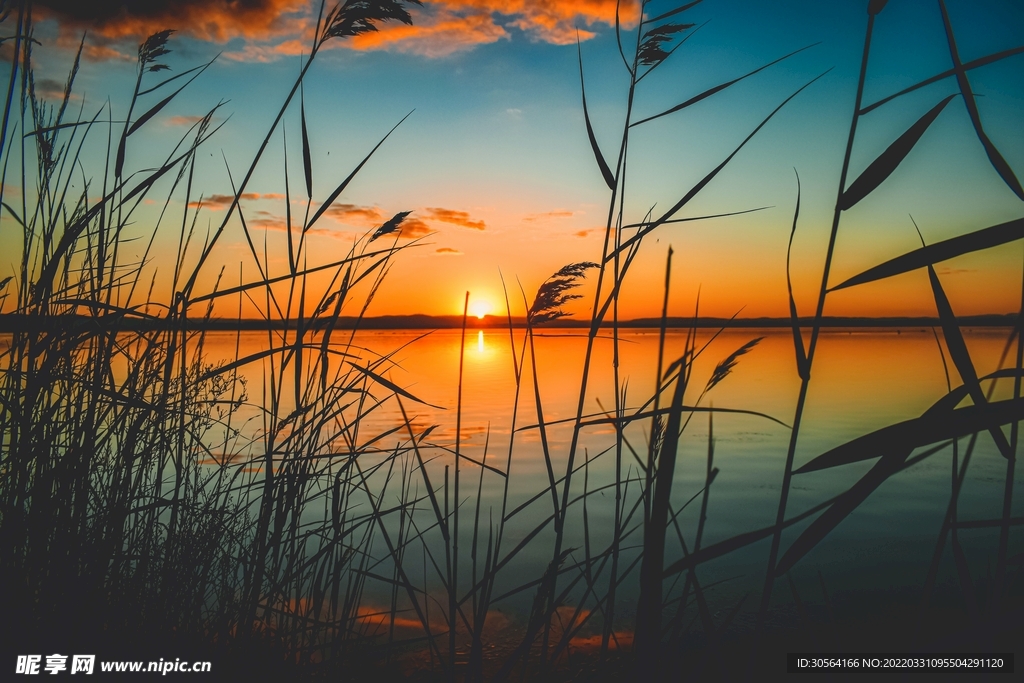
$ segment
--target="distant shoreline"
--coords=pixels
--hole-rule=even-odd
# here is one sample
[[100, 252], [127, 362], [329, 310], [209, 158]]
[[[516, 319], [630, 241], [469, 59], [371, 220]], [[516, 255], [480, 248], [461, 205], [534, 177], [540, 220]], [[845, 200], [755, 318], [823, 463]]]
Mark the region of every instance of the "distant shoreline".
[[[115, 329], [123, 331], [145, 331], [169, 329], [173, 326], [165, 319], [111, 315], [93, 317], [76, 315], [41, 317], [2, 313], [0, 317], [1, 333], [44, 331], [55, 329]], [[334, 323], [334, 328], [339, 330], [458, 329], [462, 327], [462, 316], [435, 316], [416, 314], [357, 318], [340, 316]], [[672, 317], [665, 320], [668, 329], [709, 328], [791, 328], [791, 319], [766, 317], [733, 319], [710, 317]], [[299, 321], [291, 320], [228, 319], [220, 318], [196, 318], [185, 321], [185, 329], [216, 331], [257, 331], [295, 329]], [[930, 317], [824, 317], [821, 323], [821, 328], [903, 328], [940, 326], [940, 320]], [[960, 327], [1014, 327], [1017, 323], [1017, 314], [990, 314], [957, 318]], [[469, 317], [465, 324], [472, 329], [508, 329], [508, 318], [501, 316], [486, 316], [482, 318]], [[661, 318], [639, 318], [618, 322], [620, 329], [661, 328]], [[586, 329], [590, 327], [590, 321], [564, 318], [538, 327]], [[302, 325], [308, 330], [326, 329], [330, 321], [322, 319], [307, 320]], [[525, 327], [525, 318], [519, 317], [512, 320], [514, 328]], [[812, 327], [814, 318], [800, 318], [801, 327]], [[609, 329], [612, 324], [605, 322], [601, 329]]]

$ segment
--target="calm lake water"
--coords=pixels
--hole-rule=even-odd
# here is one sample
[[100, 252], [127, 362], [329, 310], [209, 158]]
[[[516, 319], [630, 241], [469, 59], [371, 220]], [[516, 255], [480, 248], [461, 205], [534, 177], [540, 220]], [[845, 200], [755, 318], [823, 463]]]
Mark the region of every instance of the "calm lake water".
[[[948, 391], [942, 356], [931, 329], [836, 331], [822, 332], [795, 461], [797, 467], [829, 449], [881, 427], [918, 416]], [[888, 595], [892, 590], [921, 588], [950, 494], [952, 450], [948, 448], [887, 481], [791, 571], [798, 585], [816, 584], [819, 569], [839, 606], [862, 594]], [[530, 368], [524, 370], [516, 423], [512, 422], [516, 385], [508, 330], [469, 330], [465, 345], [460, 448], [470, 458], [509, 472], [509, 511], [549, 488], [538, 429], [521, 429], [538, 423]], [[714, 420], [714, 464], [720, 471], [711, 488], [703, 546], [774, 523], [790, 429], [760, 416], [716, 413]], [[438, 487], [455, 448], [460, 331], [360, 331], [353, 340], [363, 365], [385, 355], [391, 359], [375, 370], [429, 405], [403, 400], [416, 432], [437, 425], [428, 437], [431, 481]], [[698, 358], [685, 403], [692, 404], [719, 361], [753, 338], [765, 337], [721, 384], [704, 396], [699, 405], [757, 411], [791, 424], [799, 386], [788, 330], [735, 330], [721, 333]], [[547, 422], [574, 417], [587, 338], [575, 330], [546, 330], [536, 338], [539, 390]], [[978, 438], [959, 505], [960, 520], [999, 518], [1002, 508], [1006, 464], [987, 433]], [[709, 593], [717, 609], [726, 609], [747, 592], [758, 595], [768, 554], [767, 540], [702, 565], [699, 572], [703, 585], [718, 583]], [[623, 331], [619, 345], [620, 386], [628, 412], [644, 404], [653, 393], [658, 347], [657, 330]], [[708, 414], [699, 412], [685, 427], [674, 479], [673, 499], [676, 509], [702, 489], [707, 467]], [[876, 462], [870, 461], [794, 477], [787, 517], [791, 517], [847, 489]], [[583, 430], [576, 464], [591, 458], [585, 482], [591, 491], [615, 481], [614, 429], [605, 424]], [[498, 593], [540, 576], [551, 558], [553, 534], [549, 525], [502, 572]], [[614, 410], [613, 342], [598, 340], [584, 411], [598, 413]], [[995, 371], [1007, 341], [1007, 330], [981, 329], [964, 332], [979, 376]], [[587, 498], [590, 545], [598, 553], [609, 545], [614, 523], [614, 493], [610, 488]], [[237, 342], [242, 356], [267, 348], [268, 333], [209, 333], [205, 344], [210, 359], [234, 359]], [[502, 549], [503, 555], [553, 512], [550, 493], [545, 493], [510, 519]], [[972, 568], [981, 574], [995, 562], [998, 530], [980, 529], [960, 532]], [[469, 549], [480, 468], [465, 462], [461, 475], [462, 544]], [[389, 398], [360, 423], [361, 441], [404, 424], [397, 402]], [[499, 518], [505, 479], [486, 470], [479, 503], [484, 536], [489, 520]], [[556, 478], [564, 475], [571, 425], [552, 426], [547, 433]], [[575, 504], [568, 517], [566, 545], [577, 562], [584, 556], [583, 505]], [[266, 361], [243, 367], [251, 402], [263, 395]], [[619, 612], [628, 620], [636, 600], [638, 567], [619, 590]], [[620, 571], [629, 565], [640, 542], [639, 510], [625, 526], [634, 530], [624, 543]], [[691, 548], [700, 508], [700, 498], [678, 515], [679, 526]], [[644, 458], [650, 425], [649, 420], [626, 429], [627, 443]], [[529, 588], [498, 606], [521, 616], [536, 591]], [[665, 364], [683, 353], [685, 332], [668, 333]], [[621, 478], [638, 477], [637, 461], [626, 446], [621, 455]], [[409, 444], [404, 428], [380, 440], [383, 449]], [[1018, 526], [1011, 530], [1010, 555], [1020, 553], [1024, 536]], [[1024, 514], [1018, 467], [1012, 514]], [[940, 581], [949, 583], [955, 576], [947, 547]], [[1013, 383], [1004, 379], [997, 384], [993, 399], [1010, 397]], [[638, 500], [635, 481], [625, 489], [626, 515]], [[681, 551], [671, 531], [666, 562], [677, 560]], [[808, 523], [788, 528], [783, 540], [783, 551]], [[469, 589], [469, 561], [460, 564], [462, 589]], [[585, 483], [582, 470], [573, 477], [573, 491], [582, 495]], [[418, 559], [408, 570], [413, 581], [423, 581]], [[373, 394], [383, 399], [391, 393], [378, 385]], [[521, 331], [515, 331], [516, 355], [521, 353]], [[710, 339], [712, 332], [700, 332], [699, 346]], [[399, 501], [395, 485], [388, 502]], [[960, 441], [961, 458], [969, 439]], [[745, 604], [755, 610], [756, 597]]]

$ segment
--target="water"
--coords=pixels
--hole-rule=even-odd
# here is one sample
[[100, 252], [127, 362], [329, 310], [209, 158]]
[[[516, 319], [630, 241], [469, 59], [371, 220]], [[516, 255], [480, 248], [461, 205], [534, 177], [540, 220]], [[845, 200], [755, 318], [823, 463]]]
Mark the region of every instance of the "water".
[[[481, 462], [508, 474], [508, 512], [542, 494], [509, 519], [500, 553], [504, 555], [552, 514], [553, 504], [539, 430], [533, 378], [528, 362], [523, 374], [516, 421], [511, 422], [517, 393], [509, 331], [489, 329], [466, 332], [459, 448], [466, 458], [461, 467], [460, 593], [471, 586], [468, 556], [476, 507]], [[943, 359], [931, 329], [839, 331], [822, 332], [795, 459], [797, 467], [829, 449], [884, 426], [916, 417], [947, 392]], [[949, 499], [951, 484], [951, 449], [946, 449], [885, 482], [791, 571], [799, 586], [808, 586], [821, 570], [835, 598], [921, 587]], [[423, 402], [403, 398], [415, 434], [435, 425], [423, 445], [432, 484], [439, 492], [446, 464], [454, 471], [461, 331], [363, 331], [354, 336], [359, 358], [345, 359], [363, 367], [386, 355], [389, 359], [372, 369]], [[763, 416], [719, 412], [714, 415], [714, 466], [720, 470], [710, 491], [702, 546], [774, 523], [791, 430]], [[732, 329], [711, 340], [712, 331], [699, 334], [698, 348], [711, 341], [697, 359], [685, 403], [693, 405], [717, 363], [754, 337], [764, 337], [724, 381], [700, 399], [700, 406], [754, 411], [791, 424], [799, 386], [789, 331]], [[547, 330], [536, 338], [538, 384], [544, 420], [550, 423], [575, 417], [587, 338], [574, 330]], [[1006, 465], [987, 433], [978, 438], [959, 505], [959, 519], [995, 519], [1001, 515]], [[759, 593], [768, 554], [767, 540], [701, 565], [699, 576], [719, 610], [748, 592]], [[628, 416], [653, 394], [658, 350], [657, 330], [623, 331], [619, 344], [619, 383]], [[623, 508], [631, 534], [623, 541], [619, 572], [630, 566], [639, 544], [638, 461], [646, 458], [650, 420], [627, 426], [618, 469], [624, 484]], [[575, 465], [590, 464], [573, 476], [570, 499], [612, 484], [616, 478], [615, 431], [605, 423], [582, 430]], [[677, 509], [703, 488], [707, 468], [709, 413], [695, 413], [683, 433], [673, 487], [673, 509]], [[875, 459], [793, 478], [787, 519], [847, 489], [874, 465]], [[495, 596], [540, 577], [551, 558], [553, 533], [549, 524], [502, 570]], [[376, 443], [382, 450], [409, 445], [409, 435], [393, 393], [378, 383], [371, 391], [384, 402], [360, 422], [360, 440], [403, 427]], [[597, 342], [584, 412], [597, 418], [614, 410], [613, 341], [606, 337]], [[615, 489], [606, 488], [586, 498], [590, 552], [595, 556], [609, 548], [614, 524]], [[267, 348], [268, 333], [209, 333], [205, 348], [212, 359], [249, 355]], [[996, 370], [1008, 331], [979, 329], [964, 333], [979, 376]], [[505, 477], [486, 470], [479, 499], [481, 544], [501, 514]], [[975, 572], [994, 564], [998, 529], [962, 530], [961, 539]], [[582, 501], [575, 502], [567, 518], [565, 548], [573, 549], [563, 567], [584, 560], [586, 541]], [[572, 424], [554, 424], [546, 432], [555, 479], [565, 475]], [[701, 502], [699, 497], [677, 516], [679, 529], [692, 549]], [[266, 360], [242, 367], [251, 399], [264, 391]], [[637, 596], [636, 569], [619, 590], [619, 613], [630, 615]], [[498, 605], [512, 614], [523, 616], [536, 589], [528, 587]], [[407, 570], [413, 583], [439, 589], [436, 574], [416, 561]], [[668, 333], [665, 365], [683, 353], [686, 332]], [[674, 528], [665, 546], [667, 564], [682, 556]], [[789, 528], [783, 536], [783, 552], [810, 521]], [[1010, 554], [1020, 553], [1023, 539], [1017, 526], [1010, 535]], [[947, 548], [939, 584], [955, 576]], [[999, 382], [992, 399], [1009, 398], [1012, 382]], [[1020, 495], [1014, 495], [1013, 516], [1024, 514]], [[384, 502], [398, 504], [398, 487], [393, 485]], [[515, 331], [515, 355], [522, 358], [521, 331]], [[417, 508], [425, 521], [432, 515], [426, 502]], [[580, 574], [572, 569], [563, 575], [563, 586]], [[381, 601], [391, 588], [379, 587]], [[249, 424], [257, 433], [260, 419]]]

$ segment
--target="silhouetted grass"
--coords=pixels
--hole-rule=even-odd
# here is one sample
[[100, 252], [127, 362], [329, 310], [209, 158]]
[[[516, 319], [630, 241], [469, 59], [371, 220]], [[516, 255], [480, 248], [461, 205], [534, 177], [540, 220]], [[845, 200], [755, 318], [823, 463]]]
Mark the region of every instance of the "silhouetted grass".
[[[193, 184], [198, 153], [217, 130], [215, 105], [159, 162], [133, 172], [128, 163], [141, 132], [209, 63], [159, 81], [173, 32], [159, 32], [140, 45], [137, 78], [123, 121], [106, 104], [91, 118], [68, 115], [78, 58], [56, 109], [35, 97], [31, 5], [18, 3], [12, 70], [2, 124], [3, 210], [21, 232], [20, 271], [0, 283], [5, 309], [46, 324], [15, 330], [0, 358], [0, 578], [12, 645], [117, 652], [136, 660], [142, 652], [195, 651], [237, 677], [392, 677], [418, 670], [424, 678], [452, 681], [739, 677], [765, 662], [768, 647], [880, 642], [863, 623], [840, 617], [820, 570], [821, 610], [788, 574], [879, 486], [915, 464], [948, 450], [952, 453], [950, 497], [917, 610], [899, 611], [890, 641], [910, 648], [907, 614], [937, 626], [972, 629], [958, 644], [1002, 644], [1020, 599], [1010, 539], [1015, 456], [1021, 417], [1024, 346], [1017, 327], [1015, 366], [979, 376], [934, 263], [1010, 243], [1024, 235], [1020, 218], [916, 249], [830, 288], [830, 271], [843, 212], [871, 195], [926, 137], [929, 126], [961, 94], [977, 136], [1002, 181], [1019, 196], [1017, 178], [984, 131], [965, 72], [1019, 53], [1017, 49], [961, 64], [945, 6], [939, 3], [954, 69], [930, 80], [955, 77], [959, 91], [942, 99], [847, 184], [859, 118], [917, 87], [863, 106], [873, 27], [886, 2], [871, 0], [860, 73], [817, 303], [807, 342], [785, 263], [799, 391], [792, 426], [755, 411], [704, 403], [761, 339], [746, 341], [698, 381], [693, 372], [714, 338], [700, 344], [695, 321], [680, 351], [667, 344], [673, 248], [668, 249], [653, 393], [635, 398], [620, 363], [619, 297], [645, 238], [663, 225], [740, 214], [676, 217], [809, 82], [782, 99], [732, 151], [659, 215], [632, 222], [626, 216], [631, 130], [694, 105], [807, 48], [799, 49], [650, 117], [633, 113], [643, 80], [670, 58], [696, 28], [679, 17], [700, 0], [655, 13], [644, 0], [631, 51], [617, 21], [616, 32], [629, 83], [617, 155], [609, 165], [587, 109], [582, 49], [578, 51], [585, 128], [599, 173], [610, 193], [602, 254], [558, 268], [516, 312], [506, 291], [509, 346], [515, 383], [509, 440], [495, 466], [489, 429], [480, 455], [463, 440], [466, 297], [461, 328], [454, 443], [417, 424], [405, 406], [434, 401], [392, 381], [396, 351], [382, 355], [358, 345], [357, 330], [402, 245], [403, 210], [355, 242], [346, 257], [321, 265], [306, 240], [310, 230], [404, 119], [397, 123], [318, 204], [322, 170], [313, 166], [304, 99], [305, 80], [323, 43], [369, 31], [381, 20], [411, 21], [402, 1], [350, 1], [320, 12], [310, 53], [248, 167], [220, 224], [204, 238], [197, 231], [202, 201]], [[960, 379], [921, 416], [870, 432], [796, 466], [795, 458], [828, 293], [926, 268], [947, 353]], [[775, 523], [723, 539], [707, 538], [708, 511], [716, 476], [715, 412], [769, 419], [791, 431]], [[297, 93], [305, 212], [292, 216], [291, 174], [283, 162], [288, 272], [278, 275], [250, 232], [241, 199], [269, 144], [287, 144], [281, 124]], [[594, 287], [575, 410], [568, 419], [552, 420], [537, 342], [541, 327], [562, 321], [585, 279]], [[748, 596], [720, 605], [701, 574], [703, 564], [761, 541], [771, 544], [754, 628], [736, 627]], [[956, 516], [959, 496], [978, 438], [991, 438], [1007, 461], [1000, 517], [965, 521]], [[212, 358], [206, 342], [214, 306], [236, 302], [240, 317], [246, 299], [267, 321], [265, 350], [242, 356], [239, 329], [234, 359]], [[877, 464], [845, 490], [794, 516], [788, 511], [792, 477], [871, 459]], [[687, 426], [698, 412], [709, 417], [703, 482], [696, 491], [679, 491], [676, 474]], [[517, 502], [510, 488], [526, 431], [536, 431], [548, 485]], [[208, 291], [199, 291], [218, 241], [237, 225], [250, 251], [237, 279], [222, 270]], [[178, 226], [170, 301], [156, 298], [151, 249], [159, 229], [172, 222]], [[998, 527], [994, 580], [974, 576], [959, 531]], [[140, 205], [158, 194], [161, 211], [139, 261], [123, 256]], [[597, 368], [595, 346], [611, 341], [613, 405], [588, 414]], [[801, 629], [770, 628], [775, 578], [786, 573]], [[961, 589], [931, 605], [947, 538]], [[514, 629], [494, 625], [500, 607], [525, 595], [533, 598]], [[581, 447], [586, 431], [611, 425], [615, 440], [597, 453]], [[610, 529], [594, 529], [595, 495], [613, 499]], [[107, 133], [106, 158], [81, 159], [84, 139]], [[520, 571], [524, 556], [540, 552], [548, 559], [533, 576]], [[395, 406], [402, 424], [375, 429], [374, 417]], [[99, 169], [90, 192], [73, 184], [82, 167]], [[484, 507], [485, 487], [500, 477], [501, 505]], [[1014, 379], [1013, 397], [992, 401], [996, 380]], [[695, 529], [686, 529], [680, 513], [700, 498]], [[20, 177], [20, 207], [3, 194], [12, 177]], [[262, 366], [263, 386], [249, 386], [241, 371]], [[606, 482], [593, 470], [600, 458], [615, 460]], [[789, 248], [796, 236], [800, 203], [799, 177]], [[635, 607], [623, 603], [627, 581], [639, 594]], [[582, 528], [582, 547], [569, 547], [573, 523]], [[572, 428], [566, 445], [548, 437], [558, 428]], [[521, 425], [520, 408], [534, 412], [537, 421]], [[784, 549], [783, 530], [800, 532]], [[328, 287], [311, 284], [327, 273]]]

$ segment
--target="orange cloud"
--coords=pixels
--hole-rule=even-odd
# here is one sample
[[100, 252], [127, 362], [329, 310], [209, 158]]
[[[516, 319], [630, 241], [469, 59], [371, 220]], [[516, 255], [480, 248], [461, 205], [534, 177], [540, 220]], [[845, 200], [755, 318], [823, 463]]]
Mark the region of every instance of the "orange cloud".
[[[202, 198], [201, 202], [203, 207], [214, 211], [218, 211], [226, 209], [230, 206], [234, 199], [233, 195], [214, 194], [207, 197]], [[240, 198], [243, 200], [257, 200], [263, 197], [270, 198], [270, 195], [261, 195], [258, 193], [243, 193]], [[194, 201], [187, 204], [191, 208], [196, 208], [200, 206], [200, 201]]]
[[309, 40], [290, 39], [274, 44], [266, 44], [248, 43], [241, 50], [224, 52], [224, 57], [233, 61], [266, 63], [275, 61], [283, 56], [293, 56], [309, 53]]
[[489, 13], [475, 12], [463, 15], [442, 11], [437, 16], [429, 17], [422, 15], [415, 17], [413, 25], [395, 24], [382, 27], [381, 31], [364, 33], [351, 39], [349, 47], [358, 50], [376, 50], [393, 48], [397, 51], [417, 54], [429, 57], [441, 57], [469, 49], [481, 44], [488, 44], [510, 36], [504, 28], [496, 24]]
[[484, 231], [486, 227], [484, 220], [472, 220], [467, 212], [453, 210], [441, 208], [427, 208], [428, 218], [469, 228]]
[[[361, 50], [390, 49], [436, 57], [511, 37], [507, 29], [514, 28], [525, 32], [531, 40], [563, 45], [576, 42], [577, 26], [603, 24], [612, 28], [615, 23], [616, 0], [434, 0], [421, 11], [413, 13], [413, 26], [394, 24], [382, 26], [380, 32], [363, 34], [351, 41], [350, 47]], [[620, 22], [628, 27], [633, 26], [639, 17], [639, 1], [623, 0], [620, 9]], [[581, 29], [578, 34], [581, 39], [593, 38], [594, 32]]]
[[195, 115], [175, 115], [167, 119], [165, 123], [169, 126], [191, 126], [203, 120], [206, 117]]
[[303, 36], [307, 47], [315, 20], [315, 4], [306, 0], [148, 0], [144, 2], [84, 2], [80, 0], [38, 0], [34, 3], [43, 18], [57, 19], [60, 27], [58, 43], [66, 48], [77, 49], [83, 29], [89, 33], [83, 52], [85, 58], [93, 61], [122, 60], [134, 61], [137, 57], [138, 44], [147, 37], [161, 30], [170, 29], [201, 40], [223, 43], [238, 37], [246, 41], [288, 41]]
[[[286, 232], [286, 223], [284, 218], [277, 216], [265, 211], [257, 211], [255, 217], [246, 219], [246, 224], [249, 229], [258, 229], [275, 231], [280, 232]], [[311, 228], [304, 233], [310, 235], [321, 235], [339, 239], [348, 238], [348, 234], [334, 230], [323, 228]], [[301, 226], [293, 223], [292, 228], [293, 233], [297, 233], [301, 231]]]
[[575, 215], [575, 212], [566, 210], [554, 210], [546, 212], [528, 215], [523, 218], [524, 221], [531, 222], [540, 222], [553, 219], [569, 218]]
[[[390, 213], [386, 214], [377, 206], [363, 206], [352, 204], [333, 204], [324, 214], [341, 223], [362, 227], [378, 227], [391, 217]], [[429, 225], [419, 218], [410, 216], [401, 223], [400, 237], [404, 239], [411, 239], [423, 236], [433, 232]]]
[[413, 217], [409, 217], [404, 220], [401, 226], [401, 230], [400, 237], [410, 239], [421, 237], [429, 234], [433, 232], [429, 225], [417, 218]]
[[461, 251], [453, 248], [445, 247], [441, 248], [437, 249], [436, 248], [435, 253], [441, 255], [445, 255], [460, 256], [464, 254]]
[[118, 49], [108, 44], [88, 44], [83, 47], [83, 56], [90, 61], [133, 61], [137, 58], [131, 52]]
[[[533, 39], [560, 45], [573, 43], [576, 39], [576, 26], [581, 23], [591, 27], [600, 22], [613, 28], [615, 22], [616, 0], [444, 0], [450, 4], [484, 5], [491, 11], [514, 16], [511, 25], [529, 34]], [[624, 0], [620, 7], [620, 21], [627, 26], [632, 26], [639, 17], [639, 2]], [[588, 38], [593, 36], [592, 32], [580, 30], [580, 38]]]
[[[149, 0], [145, 2], [82, 2], [78, 0], [36, 0], [42, 14], [60, 21], [62, 42], [68, 43], [85, 28], [91, 32], [85, 55], [91, 59], [134, 59], [135, 45], [147, 36], [169, 27], [201, 40], [223, 43], [239, 37], [245, 41], [243, 48], [224, 53], [226, 58], [242, 61], [272, 61], [283, 56], [308, 52], [318, 4], [309, 0]], [[616, 0], [427, 0], [422, 7], [407, 5], [413, 17], [412, 27], [398, 22], [379, 23], [378, 31], [328, 43], [329, 48], [343, 46], [358, 50], [395, 50], [436, 58], [511, 37], [510, 29], [522, 30], [531, 40], [566, 45], [576, 41], [576, 27], [615, 26]], [[634, 26], [640, 14], [638, 0], [623, 0], [619, 13], [624, 26]], [[594, 36], [594, 32], [581, 29], [578, 35], [584, 39]]]
[[222, 43], [234, 37], [257, 39], [296, 34], [311, 21], [311, 5], [301, 0], [148, 0], [144, 2], [84, 2], [80, 0], [36, 0], [35, 6], [43, 8], [44, 15], [59, 19], [63, 25], [91, 29], [93, 34], [109, 40], [123, 38], [140, 39], [166, 28], [171, 28], [201, 39]]
[[340, 222], [345, 223], [367, 226], [380, 224], [387, 219], [378, 207], [372, 207], [360, 206], [352, 204], [334, 204], [326, 210], [324, 215], [328, 216]]

